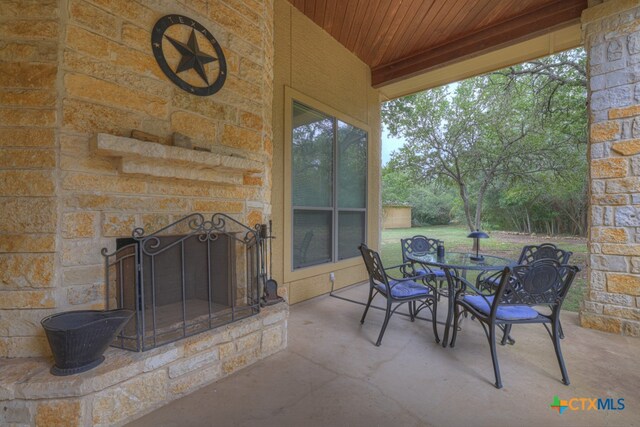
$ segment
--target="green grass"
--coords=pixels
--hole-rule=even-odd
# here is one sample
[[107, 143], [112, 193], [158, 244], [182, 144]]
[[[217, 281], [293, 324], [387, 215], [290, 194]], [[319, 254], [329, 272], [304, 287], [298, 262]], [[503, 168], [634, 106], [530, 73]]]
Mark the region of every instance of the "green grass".
[[[529, 244], [540, 244], [546, 242], [554, 243], [564, 250], [568, 250], [574, 252], [569, 262], [579, 266], [582, 270], [576, 278], [564, 303], [562, 309], [577, 312], [586, 290], [585, 273], [584, 269], [587, 251], [586, 243], [584, 239], [571, 236], [559, 236], [550, 237], [546, 236], [526, 235], [493, 231], [489, 233], [490, 238], [481, 240], [481, 252], [486, 254], [500, 256], [512, 259], [517, 259], [523, 246]], [[382, 237], [381, 258], [386, 267], [402, 263], [400, 244], [400, 239], [417, 235], [423, 235], [444, 241], [446, 251], [467, 252], [471, 251], [473, 240], [466, 237], [469, 231], [460, 225], [450, 226], [438, 226], [383, 230]]]

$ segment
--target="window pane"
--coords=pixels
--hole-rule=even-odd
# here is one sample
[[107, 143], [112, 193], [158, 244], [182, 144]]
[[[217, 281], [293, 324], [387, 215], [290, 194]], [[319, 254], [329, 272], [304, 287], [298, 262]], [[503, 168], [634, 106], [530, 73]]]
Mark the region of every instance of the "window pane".
[[338, 207], [343, 208], [366, 208], [366, 203], [367, 149], [367, 133], [363, 130], [345, 123], [338, 121], [338, 132], [337, 136], [338, 152]]
[[296, 268], [329, 262], [332, 260], [332, 240], [331, 236], [332, 224], [332, 211], [308, 211], [294, 210], [293, 241], [293, 266]]
[[298, 103], [294, 101], [293, 110], [292, 163], [292, 188], [293, 198], [292, 202], [294, 206], [323, 207], [333, 207], [332, 201], [333, 163], [333, 119], [317, 111]]
[[338, 259], [344, 259], [359, 256], [360, 254], [358, 248], [360, 244], [365, 242], [365, 212], [339, 212], [338, 221]]

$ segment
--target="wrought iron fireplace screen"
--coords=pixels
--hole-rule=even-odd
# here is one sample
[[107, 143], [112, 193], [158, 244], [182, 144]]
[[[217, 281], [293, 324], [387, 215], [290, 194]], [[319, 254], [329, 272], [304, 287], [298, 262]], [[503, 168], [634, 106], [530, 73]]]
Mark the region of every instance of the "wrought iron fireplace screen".
[[123, 308], [134, 310], [136, 314], [114, 341], [113, 346], [136, 351], [144, 351], [188, 336], [251, 316], [259, 312], [261, 295], [260, 266], [265, 264], [262, 248], [264, 237], [260, 233], [260, 225], [251, 228], [222, 213], [213, 214], [208, 220], [201, 213], [193, 213], [147, 236], [142, 228], [133, 229], [132, 238], [117, 239], [117, 250], [112, 253], [102, 250], [106, 268], [106, 296], [108, 309]]

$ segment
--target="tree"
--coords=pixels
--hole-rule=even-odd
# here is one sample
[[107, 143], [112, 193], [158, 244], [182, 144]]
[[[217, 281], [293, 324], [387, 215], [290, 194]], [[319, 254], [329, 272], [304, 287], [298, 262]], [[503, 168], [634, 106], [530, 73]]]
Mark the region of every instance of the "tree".
[[[402, 136], [409, 142], [393, 156], [389, 166], [402, 171], [424, 184], [431, 182], [449, 183], [455, 185], [463, 206], [464, 218], [469, 230], [480, 228], [485, 200], [488, 193], [500, 188], [522, 188], [546, 181], [571, 181], [567, 187], [575, 189], [575, 175], [568, 178], [567, 167], [577, 168], [567, 160], [581, 154], [582, 165], [586, 160], [579, 146], [586, 141], [586, 118], [584, 85], [584, 53], [571, 52], [465, 81], [460, 83], [427, 91], [383, 104], [383, 120], [392, 134]], [[536, 204], [537, 212], [542, 198], [517, 196], [512, 191], [511, 199]], [[583, 209], [563, 209], [563, 214], [572, 217], [582, 215]]]

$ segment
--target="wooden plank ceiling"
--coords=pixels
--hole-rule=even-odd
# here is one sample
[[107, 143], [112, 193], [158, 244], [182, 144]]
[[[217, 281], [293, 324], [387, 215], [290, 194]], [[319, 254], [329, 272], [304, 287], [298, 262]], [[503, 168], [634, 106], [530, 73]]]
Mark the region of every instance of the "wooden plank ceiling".
[[577, 22], [583, 9], [587, 7], [588, 0], [288, 0], [298, 9], [371, 67], [373, 87], [379, 87], [493, 49], [550, 31]]

